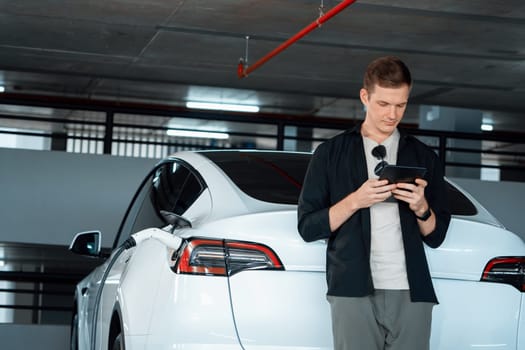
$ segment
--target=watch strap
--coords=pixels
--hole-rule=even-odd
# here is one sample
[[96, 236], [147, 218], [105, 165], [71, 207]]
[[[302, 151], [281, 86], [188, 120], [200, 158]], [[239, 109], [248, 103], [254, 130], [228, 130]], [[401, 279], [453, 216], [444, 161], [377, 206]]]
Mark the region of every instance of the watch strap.
[[416, 215], [416, 218], [422, 221], [425, 221], [429, 219], [431, 215], [431, 212], [430, 207], [420, 216]]

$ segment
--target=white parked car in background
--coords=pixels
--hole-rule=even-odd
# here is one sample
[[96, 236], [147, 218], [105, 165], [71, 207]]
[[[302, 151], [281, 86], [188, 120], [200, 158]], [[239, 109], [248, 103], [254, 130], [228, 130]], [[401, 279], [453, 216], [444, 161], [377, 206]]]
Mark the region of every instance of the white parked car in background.
[[[76, 291], [71, 343], [71, 349], [140, 349], [229, 350], [332, 349], [331, 322], [326, 298], [325, 261], [326, 242], [322, 241], [307, 243], [298, 235], [296, 205], [310, 156], [305, 153], [259, 151], [203, 151], [177, 153], [158, 164], [140, 186], [116, 235], [111, 256], [77, 285]], [[467, 193], [450, 184], [449, 192], [453, 216], [446, 239], [440, 248], [426, 251], [439, 303], [434, 309], [431, 342], [431, 349], [525, 349], [525, 243], [520, 237], [506, 230]], [[85, 232], [76, 235], [69, 249], [80, 254], [100, 256], [100, 232]]]

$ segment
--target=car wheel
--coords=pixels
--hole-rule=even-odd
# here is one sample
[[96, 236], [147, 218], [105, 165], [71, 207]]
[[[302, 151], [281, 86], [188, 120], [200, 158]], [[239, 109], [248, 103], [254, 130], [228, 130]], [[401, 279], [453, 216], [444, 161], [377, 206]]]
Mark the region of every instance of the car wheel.
[[70, 341], [70, 349], [73, 350], [78, 350], [78, 315], [75, 313], [72, 318], [71, 326]]
[[119, 333], [115, 338], [113, 342], [112, 350], [125, 350], [122, 333]]

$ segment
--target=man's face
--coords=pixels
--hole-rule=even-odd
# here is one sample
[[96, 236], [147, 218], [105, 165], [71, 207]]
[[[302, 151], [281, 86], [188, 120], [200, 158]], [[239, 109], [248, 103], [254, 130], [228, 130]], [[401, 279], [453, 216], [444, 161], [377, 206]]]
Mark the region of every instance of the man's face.
[[360, 92], [360, 97], [362, 102], [366, 107], [366, 115], [365, 119], [368, 125], [374, 129], [374, 131], [384, 135], [390, 135], [401, 121], [407, 106], [410, 89], [408, 85], [404, 85], [396, 88], [384, 88], [376, 84], [372, 92], [363, 88]]

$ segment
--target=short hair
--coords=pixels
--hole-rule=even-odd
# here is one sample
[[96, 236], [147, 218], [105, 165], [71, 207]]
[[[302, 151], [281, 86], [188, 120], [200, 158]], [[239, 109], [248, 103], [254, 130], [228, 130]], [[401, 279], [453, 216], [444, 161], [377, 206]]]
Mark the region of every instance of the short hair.
[[385, 57], [380, 57], [372, 61], [368, 66], [365, 73], [363, 81], [363, 87], [371, 93], [376, 84], [382, 87], [389, 88], [396, 88], [406, 84], [410, 87], [412, 86], [412, 81], [411, 74], [408, 68], [401, 59], [395, 56], [383, 56]]

